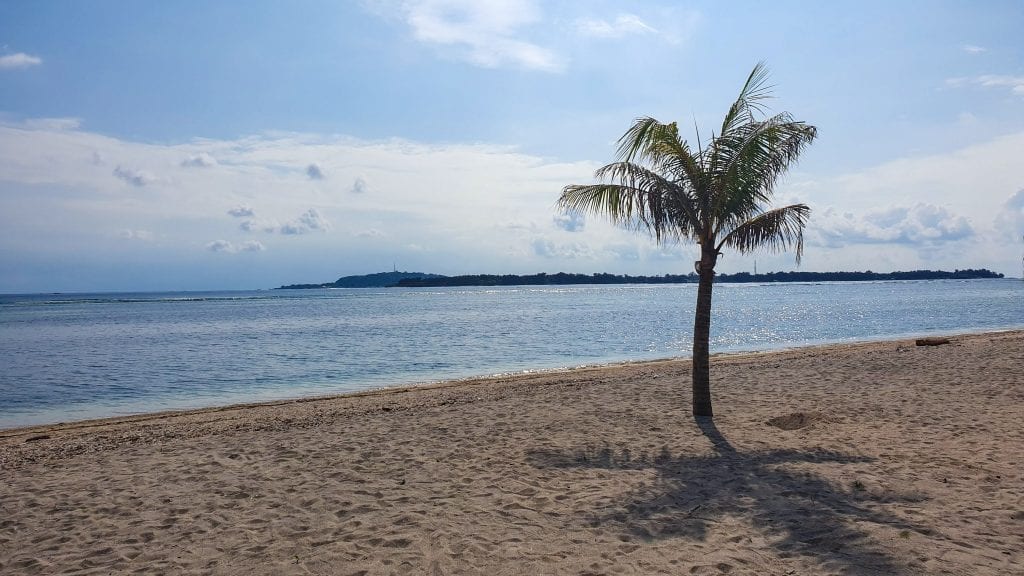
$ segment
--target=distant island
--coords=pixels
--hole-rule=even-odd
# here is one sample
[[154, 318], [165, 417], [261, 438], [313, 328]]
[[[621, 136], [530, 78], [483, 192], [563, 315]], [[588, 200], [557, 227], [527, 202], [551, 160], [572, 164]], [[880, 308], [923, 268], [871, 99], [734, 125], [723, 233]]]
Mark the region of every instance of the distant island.
[[305, 289], [328, 288], [361, 288], [384, 287], [394, 287], [402, 281], [421, 279], [427, 280], [445, 278], [441, 275], [417, 272], [404, 272], [395, 271], [391, 272], [384, 272], [365, 275], [345, 276], [340, 278], [333, 282], [314, 284], [295, 284], [282, 286], [277, 289]]
[[[278, 289], [358, 288], [381, 287], [441, 287], [592, 284], [676, 284], [697, 282], [697, 274], [650, 276], [617, 275], [606, 273], [583, 274], [561, 273], [551, 274], [541, 273], [529, 275], [471, 275], [449, 276], [417, 272], [394, 272], [342, 277], [333, 282], [317, 284], [295, 284], [282, 286]], [[909, 280], [966, 279], [1000, 279], [1005, 275], [985, 269], [959, 269], [952, 272], [937, 270], [898, 271], [886, 273], [868, 272], [774, 272], [758, 274], [744, 272], [716, 275], [715, 281], [721, 283], [823, 282]]]

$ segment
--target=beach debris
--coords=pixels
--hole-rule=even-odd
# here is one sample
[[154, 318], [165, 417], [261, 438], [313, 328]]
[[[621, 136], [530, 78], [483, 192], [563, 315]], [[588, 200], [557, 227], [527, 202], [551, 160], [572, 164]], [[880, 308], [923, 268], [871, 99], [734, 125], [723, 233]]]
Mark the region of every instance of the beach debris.
[[949, 344], [950, 340], [948, 338], [932, 337], [927, 338], [922, 338], [915, 341], [916, 346], [936, 346], [940, 345]]
[[50, 435], [44, 434], [39, 434], [41, 435], [36, 435], [26, 438], [25, 442], [31, 442], [43, 440], [51, 438], [50, 437]]

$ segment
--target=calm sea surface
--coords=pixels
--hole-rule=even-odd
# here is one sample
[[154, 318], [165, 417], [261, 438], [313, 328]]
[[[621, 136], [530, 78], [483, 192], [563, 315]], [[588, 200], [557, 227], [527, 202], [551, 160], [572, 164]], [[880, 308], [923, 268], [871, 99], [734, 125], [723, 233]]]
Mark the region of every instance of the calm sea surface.
[[[410, 289], [357, 289], [196, 293], [145, 293], [0, 296], [0, 428], [144, 412], [326, 394], [471, 376], [634, 360], [690, 356], [696, 285], [622, 285], [592, 286]], [[972, 280], [803, 284], [719, 284], [715, 288], [711, 351], [715, 352], [763, 350], [826, 343], [1018, 328], [1024, 328], [1024, 282], [1017, 280]]]

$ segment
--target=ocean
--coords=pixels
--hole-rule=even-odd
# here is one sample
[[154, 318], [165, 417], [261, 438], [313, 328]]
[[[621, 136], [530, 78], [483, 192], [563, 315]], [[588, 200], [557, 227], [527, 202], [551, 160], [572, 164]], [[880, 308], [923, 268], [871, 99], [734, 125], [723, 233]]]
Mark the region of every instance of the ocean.
[[[0, 428], [130, 414], [342, 393], [375, 388], [478, 376], [690, 355], [696, 285], [586, 285], [547, 287], [275, 290], [244, 292], [205, 292], [0, 295]], [[719, 284], [715, 286], [711, 347], [713, 353], [769, 350], [821, 344], [1024, 328], [1024, 283], [1020, 279], [827, 283]]]

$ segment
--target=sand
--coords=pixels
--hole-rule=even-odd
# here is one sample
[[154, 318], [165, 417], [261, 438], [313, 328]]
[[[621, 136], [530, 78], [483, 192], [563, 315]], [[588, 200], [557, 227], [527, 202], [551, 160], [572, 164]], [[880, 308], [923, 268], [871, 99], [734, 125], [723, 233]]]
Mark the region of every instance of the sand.
[[980, 575], [1024, 574], [1024, 331], [952, 337], [949, 345], [917, 348], [912, 340], [810, 348], [775, 353], [716, 357], [711, 365], [716, 419], [697, 423], [689, 414], [689, 361], [672, 360], [480, 380], [343, 397], [0, 431], [0, 574], [683, 574], [947, 574]]

